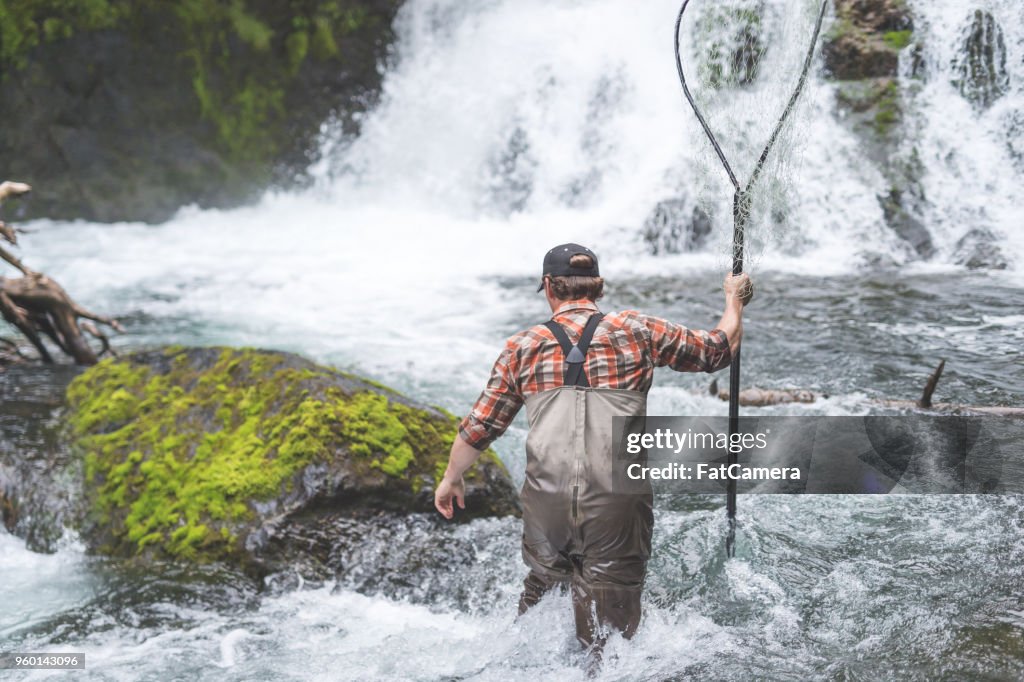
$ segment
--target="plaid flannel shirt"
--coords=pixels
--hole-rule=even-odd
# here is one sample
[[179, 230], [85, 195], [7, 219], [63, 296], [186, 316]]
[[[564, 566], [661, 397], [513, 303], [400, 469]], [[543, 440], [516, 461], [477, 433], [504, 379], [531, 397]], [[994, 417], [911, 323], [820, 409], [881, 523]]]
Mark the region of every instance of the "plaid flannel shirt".
[[[646, 393], [653, 383], [654, 368], [665, 366], [684, 372], [715, 372], [729, 365], [731, 356], [726, 334], [722, 330], [695, 331], [669, 321], [632, 311], [607, 314], [597, 327], [587, 354], [584, 370], [591, 387], [632, 390]], [[521, 407], [526, 396], [563, 386], [564, 360], [561, 348], [551, 332], [543, 325], [537, 325], [508, 339], [492, 370], [489, 381], [468, 416], [460, 422], [459, 433], [466, 442], [480, 450], [485, 449], [506, 430]], [[564, 327], [573, 343], [577, 341], [587, 320], [599, 309], [591, 300], [566, 301], [555, 311], [553, 318]]]

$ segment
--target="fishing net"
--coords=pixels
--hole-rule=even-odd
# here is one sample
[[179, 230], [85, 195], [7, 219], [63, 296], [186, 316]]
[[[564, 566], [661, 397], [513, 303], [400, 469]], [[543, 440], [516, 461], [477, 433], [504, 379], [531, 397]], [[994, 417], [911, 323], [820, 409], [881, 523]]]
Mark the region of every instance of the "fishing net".
[[[683, 14], [679, 33], [681, 65], [692, 97], [732, 169], [734, 182], [724, 168], [721, 158], [691, 112], [684, 112], [693, 126], [692, 139], [698, 140], [696, 201], [715, 225], [733, 225], [735, 183], [744, 190], [738, 216], [744, 227], [745, 271], [764, 253], [767, 244], [784, 240], [790, 233], [790, 209], [798, 188], [794, 181], [810, 110], [806, 103], [806, 89], [790, 108], [790, 103], [797, 88], [822, 10], [822, 0], [689, 0]], [[733, 257], [732, 229], [719, 231], [722, 237], [715, 247], [724, 259]], [[775, 135], [767, 156], [763, 151]], [[789, 107], [783, 125], [778, 124]], [[821, 45], [817, 40], [815, 56]]]

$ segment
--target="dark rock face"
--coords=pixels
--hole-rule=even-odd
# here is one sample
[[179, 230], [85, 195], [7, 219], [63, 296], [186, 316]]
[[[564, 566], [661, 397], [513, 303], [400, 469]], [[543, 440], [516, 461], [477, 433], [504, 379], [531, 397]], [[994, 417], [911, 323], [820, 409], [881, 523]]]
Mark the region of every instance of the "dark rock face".
[[898, 70], [899, 51], [910, 43], [913, 24], [904, 4], [899, 0], [835, 0], [837, 19], [825, 43], [824, 52], [826, 67], [834, 78], [841, 80], [894, 77]]
[[1007, 53], [1003, 29], [990, 12], [976, 9], [971, 23], [965, 32], [964, 43], [961, 49], [961, 55], [954, 65], [957, 76], [953, 83], [961, 93], [966, 98], [978, 109], [986, 109], [1009, 91], [1010, 82], [1007, 67]]
[[73, 11], [41, 0], [21, 3], [0, 15], [4, 36], [19, 35], [22, 42], [0, 48], [0, 116], [5, 122], [0, 134], [5, 176], [29, 182], [37, 188], [27, 216], [106, 221], [131, 220], [158, 222], [169, 218], [182, 204], [224, 208], [253, 198], [271, 183], [285, 185], [301, 181], [322, 122], [333, 115], [349, 134], [357, 130], [353, 116], [373, 104], [381, 81], [379, 65], [392, 38], [391, 23], [400, 0], [346, 0], [282, 2], [258, 0], [230, 3], [169, 3], [153, 0], [100, 4], [87, 0]]
[[836, 0], [836, 19], [826, 39], [823, 50], [827, 70], [833, 79], [840, 81], [837, 103], [842, 113], [853, 114], [852, 122], [866, 137], [887, 138], [902, 117], [902, 98], [897, 81], [900, 52], [913, 42], [913, 20], [900, 0]]
[[82, 513], [78, 503], [80, 497], [79, 468], [63, 443], [61, 435], [60, 418], [66, 387], [81, 371], [80, 367], [59, 365], [41, 366], [23, 364], [0, 369], [0, 519], [7, 531], [24, 539], [29, 549], [42, 552], [54, 551], [65, 527], [73, 526]]
[[1016, 168], [1022, 173], [1024, 173], [1024, 111], [1011, 111], [1005, 118], [1005, 127], [1006, 131], [1007, 147]]
[[[886, 221], [890, 228], [910, 246], [918, 256], [925, 259], [932, 258], [936, 251], [931, 235], [921, 220], [917, 218], [908, 206], [901, 190], [894, 187], [883, 201], [883, 208]], [[915, 203], [912, 198], [910, 204]]]
[[914, 43], [912, 18], [903, 0], [836, 0], [836, 21], [829, 33], [824, 49], [827, 72], [838, 81], [837, 106], [840, 116], [858, 137], [866, 156], [881, 172], [888, 184], [888, 190], [877, 197], [887, 226], [906, 243], [908, 253], [917, 258], [928, 259], [937, 253], [932, 238], [920, 215], [927, 201], [921, 180], [924, 170], [916, 151], [903, 143], [905, 95], [898, 78], [900, 54], [906, 48], [913, 48], [911, 67], [921, 71], [920, 56]]
[[661, 253], [679, 253], [697, 251], [705, 247], [713, 226], [710, 216], [698, 206], [694, 206], [688, 201], [681, 199], [668, 199], [658, 203], [645, 221], [643, 229], [643, 236], [652, 254], [657, 255]]
[[954, 261], [971, 269], [994, 269], [999, 270], [1006, 269], [1009, 265], [998, 244], [998, 240], [992, 232], [985, 228], [974, 228], [959, 240], [955, 248]]

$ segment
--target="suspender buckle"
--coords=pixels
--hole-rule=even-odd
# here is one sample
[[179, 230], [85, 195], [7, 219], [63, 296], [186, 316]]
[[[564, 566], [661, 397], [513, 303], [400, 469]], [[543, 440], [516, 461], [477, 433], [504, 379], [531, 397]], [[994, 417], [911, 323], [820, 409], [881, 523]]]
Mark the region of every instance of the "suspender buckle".
[[563, 377], [563, 382], [565, 386], [590, 387], [589, 382], [583, 370], [588, 350], [597, 326], [604, 317], [604, 313], [596, 313], [589, 318], [582, 331], [577, 345], [572, 344], [564, 328], [552, 319], [544, 324], [550, 330], [561, 347], [565, 361], [565, 367]]

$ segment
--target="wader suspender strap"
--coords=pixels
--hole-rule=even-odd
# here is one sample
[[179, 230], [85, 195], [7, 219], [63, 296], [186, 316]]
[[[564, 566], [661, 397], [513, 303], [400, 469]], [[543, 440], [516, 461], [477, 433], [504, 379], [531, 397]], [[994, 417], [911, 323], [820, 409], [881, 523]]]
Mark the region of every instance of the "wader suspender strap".
[[564, 385], [568, 386], [589, 387], [589, 383], [584, 372], [583, 367], [590, 344], [597, 326], [604, 317], [604, 313], [595, 313], [588, 320], [582, 331], [578, 343], [573, 345], [563, 327], [552, 319], [544, 324], [555, 337], [562, 349], [565, 360], [565, 367], [563, 379]]

